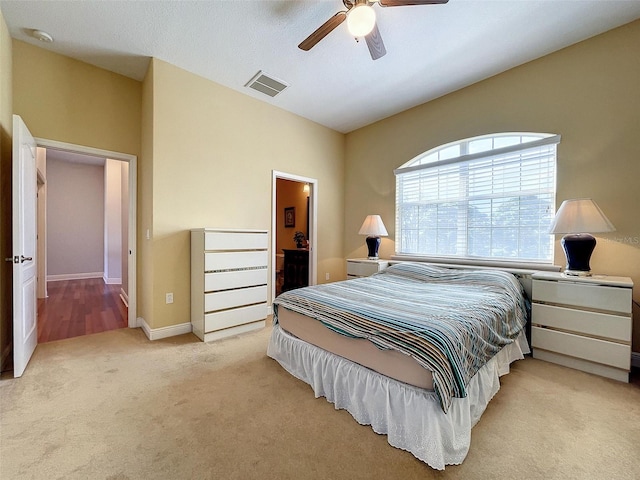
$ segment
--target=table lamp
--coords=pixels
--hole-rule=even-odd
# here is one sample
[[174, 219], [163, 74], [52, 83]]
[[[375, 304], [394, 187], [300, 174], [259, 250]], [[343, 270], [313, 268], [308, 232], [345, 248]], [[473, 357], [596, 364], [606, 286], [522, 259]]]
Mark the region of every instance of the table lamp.
[[596, 239], [589, 233], [608, 232], [615, 231], [615, 228], [594, 201], [588, 198], [564, 200], [556, 214], [550, 230], [551, 234], [564, 234], [561, 243], [566, 256], [567, 264], [564, 274], [574, 276], [592, 276], [589, 263], [591, 255], [596, 245]]
[[380, 236], [387, 236], [388, 233], [381, 219], [380, 215], [368, 215], [365, 219], [358, 233], [360, 235], [367, 235], [366, 242], [368, 249], [368, 259], [374, 260], [378, 260], [378, 249], [381, 242]]

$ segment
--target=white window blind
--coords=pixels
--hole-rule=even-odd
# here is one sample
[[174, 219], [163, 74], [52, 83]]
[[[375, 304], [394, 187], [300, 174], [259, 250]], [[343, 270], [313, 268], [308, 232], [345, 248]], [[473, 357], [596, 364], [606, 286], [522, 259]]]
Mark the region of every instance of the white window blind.
[[560, 135], [509, 133], [467, 139], [434, 149], [414, 159], [395, 171], [396, 177], [396, 253], [401, 255], [451, 256], [456, 257], [553, 263], [553, 237], [547, 232], [555, 212], [556, 145], [560, 142]]

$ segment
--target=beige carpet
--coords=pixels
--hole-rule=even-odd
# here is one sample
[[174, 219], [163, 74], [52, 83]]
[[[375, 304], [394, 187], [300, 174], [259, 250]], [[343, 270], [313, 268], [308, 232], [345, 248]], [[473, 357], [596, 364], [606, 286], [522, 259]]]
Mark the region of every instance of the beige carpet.
[[620, 383], [532, 359], [517, 362], [473, 432], [471, 450], [464, 463], [437, 473], [408, 453], [389, 446], [385, 437], [375, 434], [369, 427], [358, 425], [346, 411], [337, 411], [323, 398], [315, 399], [310, 387], [292, 377], [265, 354], [270, 328], [207, 345], [190, 334], [150, 343], [141, 331], [127, 329], [39, 345], [22, 379], [3, 378], [0, 382], [0, 479], [20, 479], [398, 479], [640, 479], [640, 387]]

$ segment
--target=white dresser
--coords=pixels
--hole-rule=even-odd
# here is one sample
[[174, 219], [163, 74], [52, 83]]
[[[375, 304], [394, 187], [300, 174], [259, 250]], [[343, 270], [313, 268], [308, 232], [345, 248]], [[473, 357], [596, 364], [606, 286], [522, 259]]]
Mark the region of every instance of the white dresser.
[[608, 276], [574, 277], [559, 273], [539, 272], [533, 274], [532, 301], [532, 344], [534, 357], [621, 381], [628, 382], [631, 361], [632, 299], [633, 282], [630, 278]]
[[264, 327], [267, 314], [268, 246], [268, 232], [264, 230], [239, 230], [204, 228], [191, 230], [191, 321], [193, 333], [203, 341], [210, 341]]
[[359, 258], [355, 259], [347, 259], [347, 279], [369, 276], [382, 270], [389, 266], [389, 261], [385, 260], [372, 260], [365, 258]]

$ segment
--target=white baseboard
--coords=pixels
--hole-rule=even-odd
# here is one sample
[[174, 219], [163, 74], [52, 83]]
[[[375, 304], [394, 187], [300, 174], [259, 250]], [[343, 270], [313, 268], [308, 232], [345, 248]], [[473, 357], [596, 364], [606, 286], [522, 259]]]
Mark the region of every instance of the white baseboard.
[[122, 278], [109, 278], [103, 275], [103, 279], [106, 285], [107, 284], [122, 284]]
[[631, 366], [633, 367], [640, 368], [640, 353], [636, 352], [632, 352], [631, 357]]
[[125, 306], [128, 308], [128, 296], [126, 292], [121, 287], [120, 294], [121, 295], [119, 295]]
[[81, 279], [100, 278], [104, 278], [104, 272], [90, 272], [88, 273], [61, 274], [57, 275], [47, 275], [47, 281], [57, 281], [74, 280]]
[[192, 326], [190, 322], [176, 325], [152, 329], [150, 327], [142, 317], [138, 317], [137, 320], [138, 326], [141, 327], [147, 338], [151, 341], [170, 337], [184, 334], [192, 332]]

